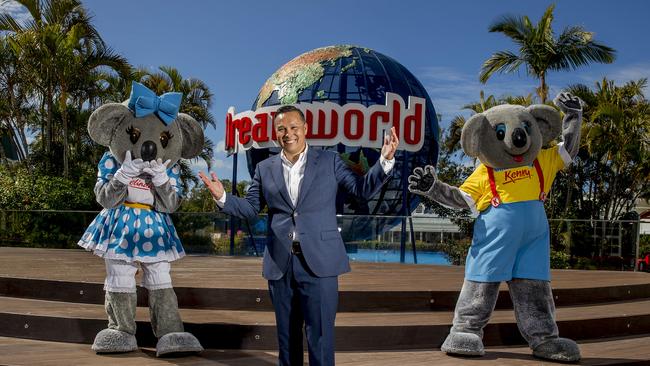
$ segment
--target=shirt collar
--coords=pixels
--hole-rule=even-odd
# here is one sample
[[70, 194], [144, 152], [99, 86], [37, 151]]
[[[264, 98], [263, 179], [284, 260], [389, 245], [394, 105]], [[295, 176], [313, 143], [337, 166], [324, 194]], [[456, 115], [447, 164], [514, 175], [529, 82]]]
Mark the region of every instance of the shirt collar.
[[[299, 164], [303, 163], [306, 158], [308, 149], [308, 144], [306, 144], [304, 150], [299, 155], [298, 159], [297, 159], [295, 164]], [[285, 157], [284, 150], [281, 150], [280, 154], [281, 160], [285, 163], [290, 167], [294, 165], [289, 159]]]

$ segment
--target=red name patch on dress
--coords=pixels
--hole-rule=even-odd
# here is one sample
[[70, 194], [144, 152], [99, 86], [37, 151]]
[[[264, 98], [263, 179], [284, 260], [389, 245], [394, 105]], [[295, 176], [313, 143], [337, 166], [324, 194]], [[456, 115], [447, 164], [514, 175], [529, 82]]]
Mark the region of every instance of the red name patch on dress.
[[147, 184], [144, 180], [140, 179], [132, 179], [129, 184], [129, 187], [145, 190], [151, 190], [154, 186], [150, 183]]

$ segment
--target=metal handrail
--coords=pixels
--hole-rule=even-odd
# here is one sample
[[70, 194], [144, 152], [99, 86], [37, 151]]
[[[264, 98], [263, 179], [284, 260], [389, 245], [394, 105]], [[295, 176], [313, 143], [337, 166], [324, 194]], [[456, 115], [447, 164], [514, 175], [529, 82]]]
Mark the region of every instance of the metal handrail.
[[[448, 217], [438, 216], [424, 216], [420, 214], [416, 215], [382, 215], [360, 214], [337, 214], [336, 218], [366, 218], [397, 219], [409, 218], [420, 219], [430, 218], [439, 219], [449, 219]], [[550, 218], [549, 221], [560, 221], [583, 222], [598, 222], [621, 223], [650, 223], [650, 219], [628, 220], [593, 219], [580, 219], [568, 218], [566, 219]], [[0, 212], [11, 212], [28, 213], [30, 212], [39, 213], [99, 213], [100, 210], [29, 210], [5, 209], [0, 209]], [[187, 212], [179, 211], [172, 214], [193, 215], [212, 215], [216, 214], [225, 215], [224, 213], [217, 211]], [[474, 218], [467, 216], [469, 217], [457, 217], [453, 219], [468, 220], [474, 220]], [[257, 216], [267, 216], [267, 213], [261, 213]]]

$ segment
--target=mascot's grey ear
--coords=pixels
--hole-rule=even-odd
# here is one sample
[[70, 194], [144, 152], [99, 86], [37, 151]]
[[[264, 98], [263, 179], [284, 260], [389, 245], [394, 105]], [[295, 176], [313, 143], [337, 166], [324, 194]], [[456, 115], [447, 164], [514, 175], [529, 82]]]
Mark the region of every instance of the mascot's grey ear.
[[188, 115], [183, 113], [179, 113], [174, 123], [177, 123], [182, 135], [182, 142], [183, 140], [181, 155], [182, 158], [189, 159], [197, 157], [202, 152], [204, 140], [204, 135], [202, 127], [195, 119]]
[[465, 123], [461, 132], [461, 146], [466, 155], [473, 157], [477, 157], [480, 152], [480, 144], [482, 132], [489, 124], [484, 114], [478, 113], [473, 116]]
[[535, 118], [543, 139], [542, 146], [546, 145], [559, 136], [562, 130], [562, 123], [560, 113], [553, 107], [546, 105], [531, 105], [525, 109], [529, 113]]
[[95, 110], [91, 115], [88, 122], [88, 132], [92, 140], [103, 146], [110, 146], [111, 140], [117, 127], [125, 117], [131, 114], [131, 112], [125, 105], [118, 103], [108, 103]]

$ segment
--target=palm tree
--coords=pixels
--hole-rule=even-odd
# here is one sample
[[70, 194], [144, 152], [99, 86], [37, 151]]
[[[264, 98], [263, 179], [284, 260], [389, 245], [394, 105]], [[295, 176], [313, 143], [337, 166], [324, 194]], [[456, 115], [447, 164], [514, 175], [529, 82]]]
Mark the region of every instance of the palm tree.
[[583, 141], [581, 156], [582, 171], [587, 172], [578, 176], [578, 187], [585, 190], [583, 194], [578, 195], [576, 206], [588, 206], [592, 208], [589, 218], [617, 219], [624, 213], [633, 209], [636, 199], [650, 197], [650, 185], [648, 178], [650, 174], [650, 103], [646, 100], [643, 92], [647, 84], [647, 79], [641, 79], [618, 86], [611, 80], [605, 78], [596, 84], [594, 90], [582, 84], [569, 86], [568, 90], [585, 101], [588, 105], [584, 112]]
[[135, 78], [159, 95], [163, 93], [173, 91], [183, 93], [183, 99], [180, 111], [188, 114], [198, 121], [205, 128], [209, 125], [216, 129], [215, 120], [209, 110], [212, 105], [212, 101], [213, 95], [207, 85], [202, 81], [198, 79], [192, 78], [185, 79], [176, 68], [169, 66], [161, 66], [157, 72], [150, 72], [145, 69], [138, 69], [135, 73]]
[[537, 25], [533, 25], [527, 16], [520, 17], [507, 15], [498, 20], [489, 27], [489, 31], [502, 33], [511, 39], [519, 48], [518, 53], [507, 51], [497, 51], [482, 64], [479, 80], [484, 84], [495, 73], [510, 73], [518, 70], [524, 64], [527, 74], [539, 79], [540, 83], [537, 93], [542, 103], [546, 103], [548, 96], [548, 87], [546, 81], [547, 71], [557, 71], [574, 69], [592, 62], [605, 63], [612, 63], [615, 59], [615, 50], [605, 45], [593, 40], [593, 33], [586, 31], [582, 26], [569, 26], [555, 39], [552, 27], [554, 5], [550, 5], [546, 10]]
[[2, 36], [0, 42], [0, 127], [9, 138], [19, 160], [27, 159], [29, 156], [29, 151], [25, 131], [27, 124], [24, 111], [28, 106], [28, 102], [24, 82], [23, 75], [18, 65], [18, 60], [10, 43], [8, 36]]
[[[28, 10], [32, 18], [25, 24], [21, 24], [9, 14], [0, 14], [0, 30], [9, 31], [13, 36], [14, 43], [21, 67], [30, 77], [35, 93], [41, 97], [43, 111], [47, 107], [46, 123], [43, 127], [45, 155], [48, 165], [51, 158], [55, 112], [60, 113], [63, 132], [63, 163], [64, 177], [69, 175], [69, 155], [68, 104], [77, 89], [86, 87], [83, 83], [88, 75], [103, 69], [111, 69], [123, 78], [130, 78], [130, 67], [126, 60], [107, 47], [92, 24], [91, 19], [79, 0], [16, 0]], [[77, 101], [77, 106], [84, 103]]]

